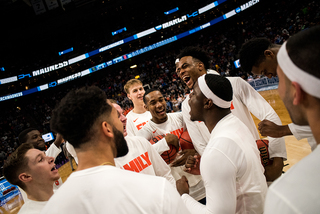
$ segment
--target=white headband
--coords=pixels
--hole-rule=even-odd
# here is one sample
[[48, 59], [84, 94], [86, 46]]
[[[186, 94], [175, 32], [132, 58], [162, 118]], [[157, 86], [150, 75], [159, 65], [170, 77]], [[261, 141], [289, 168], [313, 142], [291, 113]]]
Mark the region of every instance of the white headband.
[[175, 64], [179, 62], [179, 58], [177, 58], [175, 62]]
[[206, 74], [201, 76], [198, 79], [198, 84], [201, 91], [204, 95], [207, 98], [212, 100], [214, 104], [221, 108], [229, 108], [231, 105], [231, 101], [226, 101], [220, 98], [213, 93], [207, 85], [205, 79]]
[[288, 78], [291, 82], [297, 82], [305, 92], [315, 97], [320, 98], [320, 79], [319, 79], [312, 75], [304, 71], [295, 65], [291, 60], [287, 52], [286, 47], [287, 42], [285, 42], [280, 49], [277, 55], [277, 58], [279, 66], [280, 66], [284, 73]]

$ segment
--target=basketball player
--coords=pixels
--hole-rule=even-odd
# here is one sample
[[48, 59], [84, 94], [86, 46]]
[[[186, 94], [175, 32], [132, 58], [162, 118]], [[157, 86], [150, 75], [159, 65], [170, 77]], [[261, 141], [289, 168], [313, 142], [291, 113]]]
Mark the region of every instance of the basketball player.
[[[264, 75], [270, 78], [277, 76], [277, 67], [278, 63], [276, 57], [281, 45], [276, 44], [272, 44], [268, 39], [264, 38], [255, 38], [250, 40], [243, 44], [241, 48], [239, 53], [240, 57], [241, 68], [247, 72], [251, 72], [257, 75]], [[312, 132], [309, 126], [300, 126], [293, 123], [286, 125], [279, 125], [272, 122], [268, 120], [263, 120], [258, 124], [258, 128], [262, 136], [268, 136], [272, 137], [277, 138], [283, 137], [289, 135], [294, 135], [296, 139], [300, 140], [306, 137], [313, 151], [316, 147], [316, 142], [312, 134]]]
[[7, 160], [4, 165], [4, 175], [7, 180], [13, 185], [17, 185], [26, 192], [28, 199], [23, 205], [20, 210], [18, 214], [31, 214], [40, 213], [54, 192], [53, 187], [54, 182], [60, 177], [58, 170], [55, 168], [54, 159], [53, 157], [49, 157], [43, 152], [35, 148], [33, 144], [29, 143], [24, 143], [18, 147], [17, 150], [12, 153]]
[[59, 105], [53, 110], [50, 124], [52, 129], [59, 133], [75, 148], [79, 162], [77, 171], [73, 172], [61, 188], [52, 197], [45, 207], [42, 213], [120, 213], [188, 213], [178, 193], [166, 179], [160, 177], [145, 175], [116, 168], [114, 158], [125, 156], [128, 152], [128, 148], [125, 140], [123, 136], [123, 125], [119, 119], [117, 111], [106, 98], [106, 93], [97, 87], [93, 86], [70, 91], [61, 101]]
[[194, 84], [193, 91], [190, 95], [189, 103], [190, 107], [190, 117], [191, 121], [203, 121], [211, 134], [208, 142], [202, 155], [200, 166], [201, 174], [205, 185], [207, 200], [206, 206], [198, 203], [188, 195], [189, 191], [188, 182], [185, 177], [177, 181], [177, 188], [190, 212], [195, 214], [206, 213], [262, 213], [267, 186], [263, 172], [264, 170], [260, 162], [260, 154], [255, 141], [247, 126], [231, 113], [230, 109], [232, 98], [232, 87], [228, 79], [215, 74], [206, 74], [199, 77], [198, 81]]
[[124, 116], [122, 108], [113, 100], [109, 100], [118, 112], [118, 116], [123, 125], [124, 130], [123, 134], [127, 143], [129, 150], [128, 154], [122, 157], [115, 158], [115, 163], [117, 167], [123, 169], [133, 171], [144, 174], [159, 176], [166, 178], [174, 187], [176, 186], [175, 181], [171, 173], [171, 169], [165, 162], [154, 148], [145, 138], [136, 136], [127, 136], [126, 129], [126, 124], [127, 118]]
[[46, 155], [52, 157], [56, 158], [62, 150], [61, 151], [60, 145], [61, 145], [63, 141], [62, 137], [58, 134], [57, 133], [56, 139], [50, 146], [46, 151], [46, 147], [44, 139], [43, 140], [42, 136], [38, 130], [34, 128], [29, 128], [24, 130], [19, 134], [18, 139], [21, 144], [27, 142], [32, 143], [35, 148], [46, 152]]
[[151, 114], [144, 107], [143, 96], [145, 92], [143, 85], [141, 81], [137, 79], [131, 79], [125, 84], [124, 89], [127, 94], [127, 96], [133, 103], [134, 107], [127, 115], [127, 130], [128, 136], [136, 136], [136, 134], [151, 118]]
[[[175, 187], [176, 186], [175, 181], [171, 173], [171, 170], [151, 144], [144, 138], [136, 136], [127, 136], [126, 129], [126, 123], [127, 119], [123, 113], [122, 108], [112, 99], [108, 99], [113, 106], [118, 112], [118, 116], [123, 125], [123, 134], [128, 145], [129, 151], [125, 156], [121, 157], [115, 158], [115, 163], [117, 167], [123, 169], [137, 172], [142, 174], [146, 174], [164, 177]], [[77, 156], [73, 146], [68, 142], [68, 150], [71, 151], [71, 155], [76, 158], [75, 159], [78, 164]]]
[[283, 214], [290, 213], [319, 213], [320, 207], [318, 201], [320, 194], [320, 187], [319, 183], [320, 177], [319, 163], [320, 159], [320, 134], [319, 130], [320, 112], [320, 74], [319, 70], [320, 62], [320, 42], [319, 38], [320, 32], [320, 27], [319, 25], [300, 32], [288, 39], [288, 41], [282, 45], [277, 55], [278, 64], [277, 71], [279, 79], [279, 85], [278, 89], [280, 98], [282, 99], [289, 113], [293, 123], [300, 125], [309, 125], [317, 143], [316, 149], [310, 154], [292, 167], [282, 176], [270, 186], [267, 196], [264, 213], [268, 214], [270, 213], [275, 214], [279, 213]]
[[[236, 116], [247, 126], [254, 137], [254, 139], [259, 140], [259, 135], [257, 129], [251, 116], [250, 112], [260, 120], [267, 119], [277, 124], [281, 125], [281, 120], [265, 99], [240, 77], [227, 77], [231, 84], [233, 89], [233, 100], [231, 103], [231, 111]], [[206, 74], [209, 66], [209, 58], [205, 52], [199, 48], [193, 47], [188, 47], [181, 51], [178, 57], [179, 61], [177, 64], [177, 73], [190, 89], [192, 89], [194, 84], [201, 75]], [[189, 97], [188, 95], [182, 105], [182, 110], [189, 134], [196, 150], [197, 150], [201, 156], [210, 137], [210, 134], [204, 123], [194, 122], [190, 121], [190, 108], [188, 104]], [[283, 160], [287, 159], [286, 152], [285, 143], [283, 138], [277, 138], [277, 139], [269, 137], [269, 151], [270, 159], [273, 159], [273, 164], [265, 167], [265, 175], [268, 181], [273, 181], [281, 175], [283, 167]]]
[[[151, 116], [150, 112], [146, 110], [145, 105], [143, 99], [145, 92], [141, 81], [136, 79], [130, 79], [124, 87], [126, 93], [129, 99], [133, 101], [134, 107], [126, 116], [127, 120], [127, 132], [128, 136], [136, 136], [138, 131], [150, 120], [152, 116]], [[162, 139], [160, 143], [154, 144], [154, 147], [159, 154], [169, 149], [168, 145], [174, 145], [177, 149], [179, 143], [177, 138], [174, 137], [174, 135], [169, 134], [163, 139]]]
[[[29, 128], [24, 130], [20, 133], [18, 137], [19, 141], [21, 144], [26, 143], [31, 143], [33, 146], [35, 148], [42, 151], [45, 151], [45, 155], [49, 157], [53, 157], [54, 159], [55, 160], [62, 150], [61, 151], [60, 145], [62, 144], [63, 140], [62, 136], [58, 134], [57, 135], [55, 140], [46, 151], [46, 147], [45, 142], [40, 133], [37, 129], [33, 128]], [[63, 183], [61, 178], [57, 178], [59, 179], [55, 181], [53, 185], [53, 189], [56, 190], [60, 187]], [[19, 188], [20, 191], [23, 199], [25, 202], [29, 199], [23, 189]]]
[[277, 74], [276, 69], [277, 71], [277, 61], [276, 57], [281, 45], [271, 43], [268, 39], [264, 38], [255, 38], [250, 40], [243, 44], [239, 52], [241, 67], [245, 72], [251, 72], [256, 75], [264, 75], [270, 78], [275, 77]]
[[[143, 101], [144, 99], [146, 109], [151, 113], [152, 117], [150, 121], [140, 130], [138, 131], [137, 135], [145, 138], [149, 141], [156, 136], [170, 133], [176, 135], [177, 140], [186, 128], [186, 126], [183, 120], [183, 116], [181, 112], [177, 113], [166, 113], [166, 103], [165, 99], [162, 94], [158, 89], [150, 89], [144, 94]], [[201, 203], [205, 203], [205, 191], [203, 182], [201, 176], [197, 175], [193, 175], [185, 172], [183, 166], [176, 167], [171, 167], [173, 177], [177, 180], [184, 176], [188, 177], [189, 184], [191, 188], [191, 192], [190, 194], [194, 199], [198, 201], [202, 200]], [[171, 149], [167, 144], [167, 150]], [[157, 145], [160, 141], [156, 143]], [[179, 150], [179, 146], [177, 150]]]

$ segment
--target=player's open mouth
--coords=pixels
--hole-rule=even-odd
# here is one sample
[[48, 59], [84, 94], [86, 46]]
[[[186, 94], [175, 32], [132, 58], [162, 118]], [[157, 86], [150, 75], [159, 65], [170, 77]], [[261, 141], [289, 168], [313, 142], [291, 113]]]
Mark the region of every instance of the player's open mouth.
[[52, 167], [51, 171], [57, 170], [55, 165], [54, 167]]
[[183, 80], [186, 84], [189, 82], [190, 78], [189, 76], [185, 76], [184, 75]]
[[157, 111], [157, 114], [162, 115], [166, 114], [165, 113], [165, 110], [160, 110], [162, 111]]
[[184, 76], [183, 79], [183, 80], [187, 86], [192, 82], [190, 80], [192, 79], [188, 76]]

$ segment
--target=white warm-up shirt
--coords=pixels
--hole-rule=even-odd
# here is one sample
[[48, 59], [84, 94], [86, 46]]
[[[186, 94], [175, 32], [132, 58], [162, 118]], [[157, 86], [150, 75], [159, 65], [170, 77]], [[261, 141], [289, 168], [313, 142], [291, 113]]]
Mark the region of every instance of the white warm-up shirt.
[[40, 214], [40, 213], [45, 206], [47, 202], [48, 201], [38, 201], [30, 200], [30, 199], [24, 203], [18, 213], [19, 214]]
[[230, 113], [218, 122], [212, 131], [210, 139], [201, 158], [200, 169], [203, 180], [205, 184], [206, 194], [206, 205], [199, 204], [187, 194], [183, 194], [182, 198], [187, 206], [191, 213], [195, 214], [206, 213], [255, 213], [259, 214], [263, 212], [264, 199], [267, 192], [267, 185], [265, 177], [263, 173], [264, 171], [260, 161], [260, 153], [257, 148], [255, 140], [246, 125], [240, 121], [237, 117]]
[[55, 160], [56, 158], [62, 151], [62, 150], [59, 146], [59, 148], [54, 144], [56, 143], [52, 143], [49, 148], [45, 151], [46, 155], [46, 156], [51, 157], [53, 157]]
[[74, 159], [76, 163], [77, 165], [78, 163], [78, 159], [74, 148], [67, 140], [66, 142], [66, 147], [68, 151]]
[[138, 131], [153, 117], [149, 111], [144, 112], [146, 113], [138, 114], [133, 112], [133, 110], [132, 110], [126, 115], [127, 121], [126, 128], [128, 137], [129, 136], [136, 136]]
[[[280, 119], [274, 110], [264, 98], [251, 86], [240, 77], [227, 77], [231, 84], [233, 89], [233, 98], [232, 103], [230, 108], [233, 114], [241, 120], [249, 129], [255, 140], [259, 140], [259, 135], [257, 129], [253, 120], [250, 114], [250, 112], [254, 115], [260, 120], [266, 119], [273, 122], [278, 125], [282, 124]], [[189, 95], [188, 95], [182, 104], [183, 118], [186, 124], [188, 131], [193, 143], [196, 150], [202, 155], [209, 139], [210, 138], [210, 134], [207, 128], [203, 122], [197, 122], [199, 121], [192, 122], [190, 119], [190, 107], [188, 103]], [[269, 141], [269, 157], [271, 158], [278, 157], [283, 157], [286, 161], [287, 157], [285, 143], [284, 138], [274, 138], [268, 137]]]
[[128, 136], [125, 138], [127, 143], [129, 151], [128, 154], [123, 157], [119, 157], [114, 159], [117, 167], [123, 169], [137, 172], [142, 174], [146, 174], [164, 177], [176, 188], [176, 183], [171, 173], [171, 169], [170, 168], [158, 153], [153, 147], [145, 138], [136, 136], [130, 137]]
[[320, 198], [320, 187], [319, 183], [320, 179], [320, 168], [319, 164], [320, 160], [320, 146], [317, 145], [316, 149], [310, 154], [292, 167], [284, 174], [272, 184], [269, 188], [266, 199], [264, 211], [265, 214], [296, 214], [300, 213], [313, 214], [319, 213], [320, 209], [319, 196]]
[[[186, 129], [186, 126], [183, 120], [183, 116], [181, 112], [176, 113], [167, 113], [168, 118], [166, 122], [159, 124], [157, 124], [150, 120], [137, 134], [137, 135], [145, 138], [150, 141], [154, 137], [159, 135], [166, 134], [170, 133], [176, 135], [179, 139], [181, 135]], [[171, 171], [173, 176], [176, 180], [180, 179], [184, 175], [188, 179], [188, 183], [190, 187], [190, 195], [197, 200], [200, 200], [205, 197], [205, 191], [201, 176], [199, 175], [193, 175], [184, 171], [184, 165], [179, 167], [171, 167]], [[154, 146], [162, 142], [158, 141]], [[170, 148], [168, 147], [167, 151]]]
[[297, 140], [301, 140], [302, 139], [307, 138], [307, 140], [310, 146], [312, 151], [317, 147], [317, 144], [312, 133], [310, 126], [303, 126], [297, 125], [293, 123], [289, 124], [288, 125], [288, 126], [291, 132]]
[[154, 176], [141, 174], [121, 169], [108, 165], [104, 165], [73, 172], [64, 184], [50, 199], [41, 213], [44, 214], [70, 213], [85, 214], [89, 213], [102, 214], [110, 213], [111, 214], [141, 213], [168, 214], [174, 213], [179, 214], [189, 213], [189, 212], [181, 199], [177, 191], [165, 178]]

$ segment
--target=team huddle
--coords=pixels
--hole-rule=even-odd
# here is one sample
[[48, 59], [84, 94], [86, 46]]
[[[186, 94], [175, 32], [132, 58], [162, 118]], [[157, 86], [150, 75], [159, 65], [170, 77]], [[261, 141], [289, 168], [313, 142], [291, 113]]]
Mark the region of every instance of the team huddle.
[[[136, 79], [129, 80], [124, 87], [128, 97], [133, 103], [134, 108], [125, 116], [116, 101], [108, 98], [103, 90], [93, 86], [70, 91], [52, 112], [50, 128], [58, 134], [56, 139], [47, 150], [39, 131], [35, 129], [28, 129], [19, 134], [19, 140], [22, 144], [6, 161], [4, 167], [4, 175], [9, 182], [20, 187], [25, 203], [18, 213], [193, 213], [318, 213], [320, 209], [317, 199], [320, 195], [320, 171], [317, 163], [320, 157], [320, 134], [318, 126], [320, 117], [320, 39], [320, 25], [297, 33], [281, 46], [274, 46], [264, 39], [254, 39], [244, 43], [239, 54], [242, 68], [257, 74], [264, 74], [270, 78], [279, 75], [279, 94], [289, 112], [293, 123], [283, 127], [280, 118], [264, 98], [240, 77], [223, 77], [210, 68], [210, 59], [205, 51], [197, 47], [187, 47], [180, 52], [175, 62], [176, 73], [191, 91], [182, 104], [182, 112], [166, 113], [166, 99], [159, 89], [153, 88], [145, 91], [142, 81]], [[287, 158], [285, 142], [283, 136], [292, 134], [298, 139], [307, 138], [313, 152], [282, 175], [283, 163]], [[63, 184], [58, 171], [55, 167], [54, 160], [61, 151], [60, 144], [66, 140], [66, 148], [75, 160], [78, 167]], [[257, 143], [260, 139], [258, 129], [262, 135], [268, 136], [268, 152], [270, 161], [263, 166]], [[251, 113], [261, 120], [257, 131]]]

